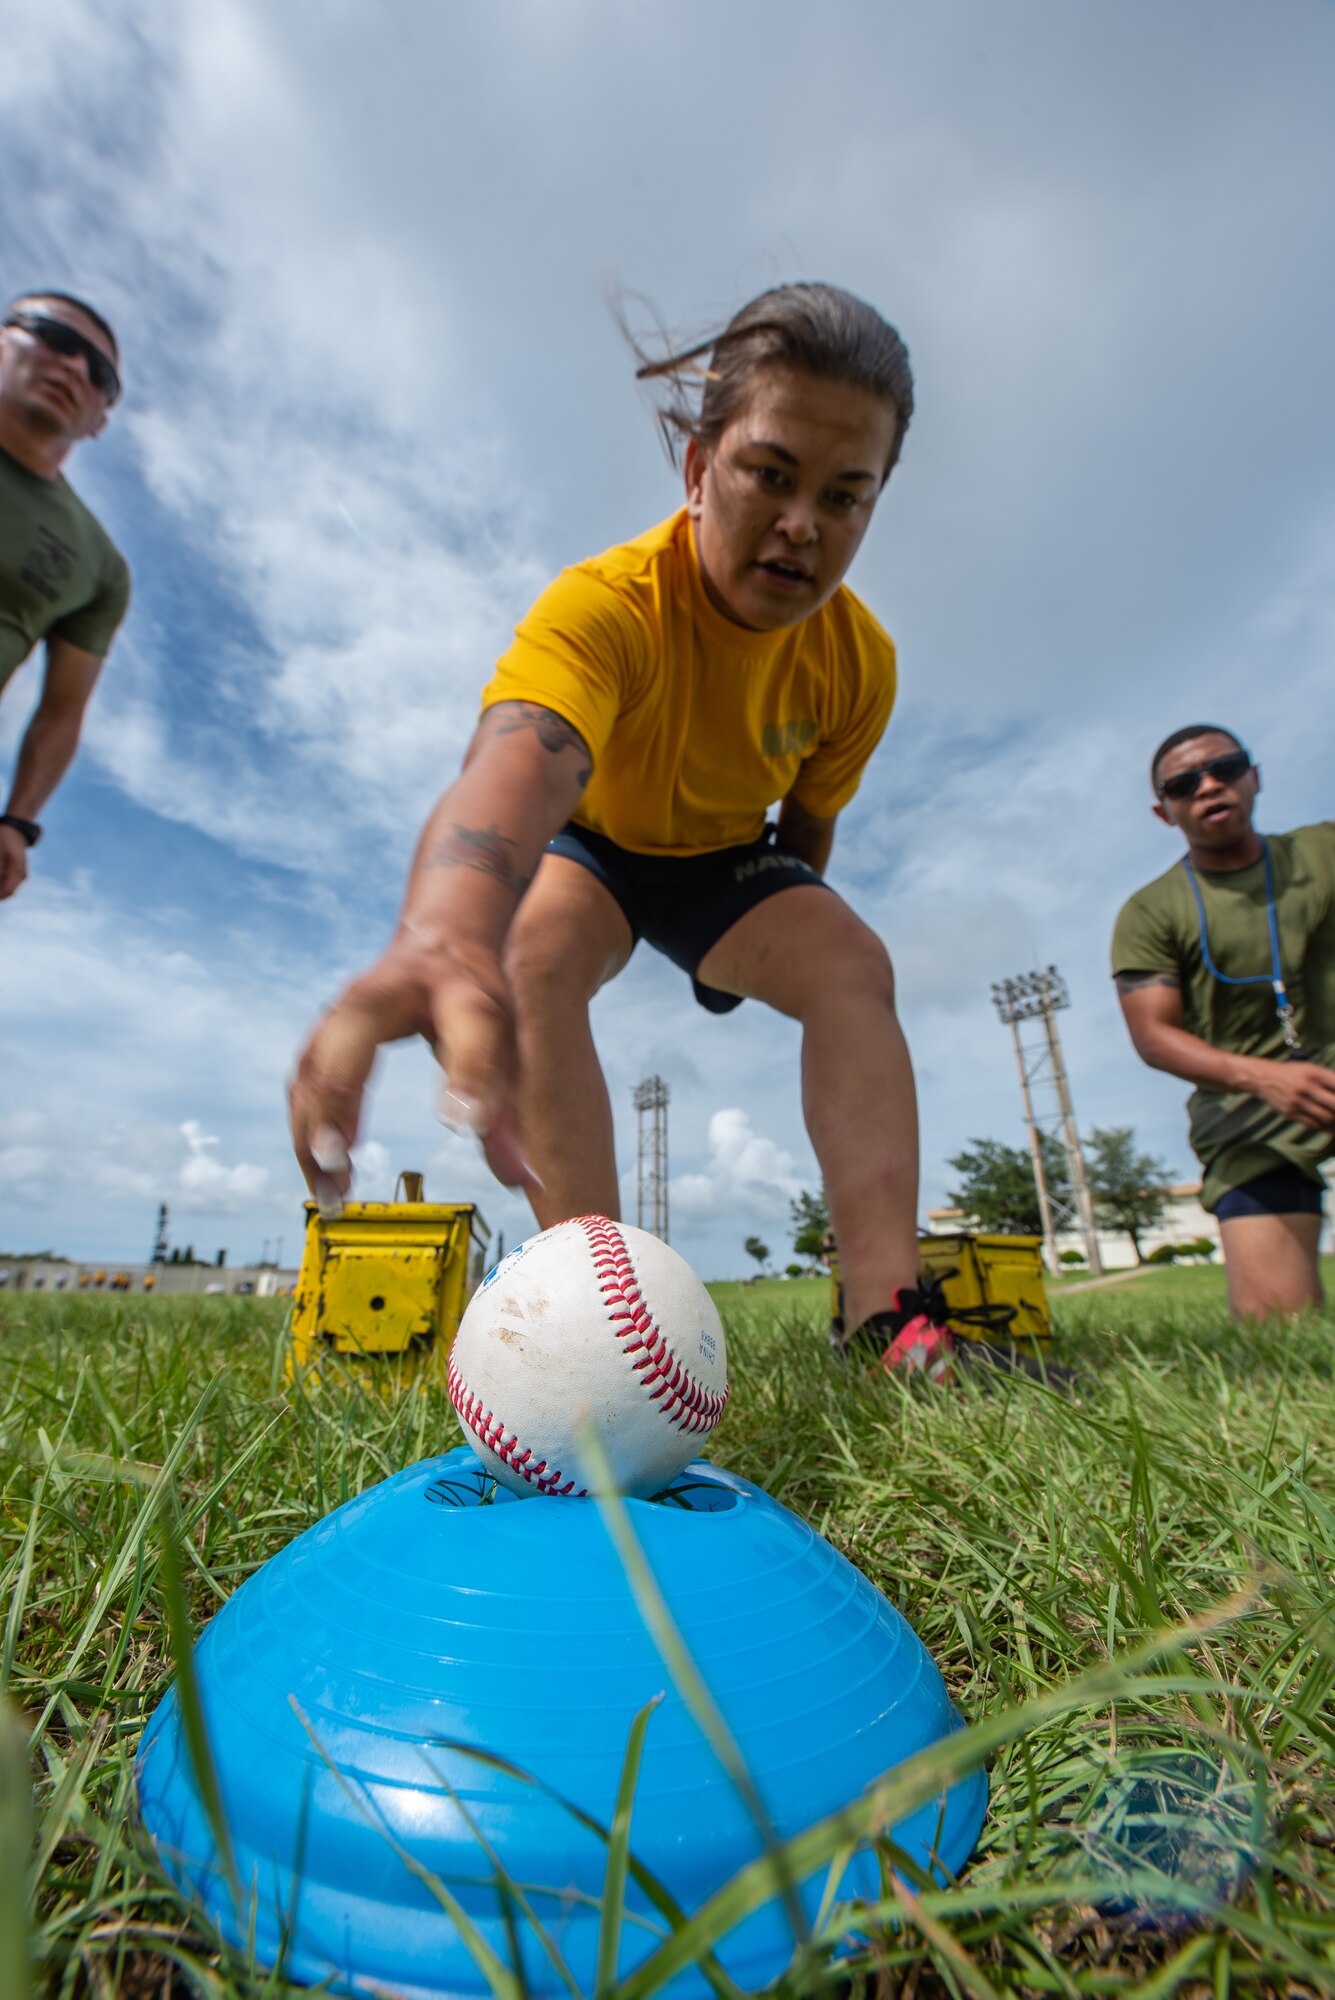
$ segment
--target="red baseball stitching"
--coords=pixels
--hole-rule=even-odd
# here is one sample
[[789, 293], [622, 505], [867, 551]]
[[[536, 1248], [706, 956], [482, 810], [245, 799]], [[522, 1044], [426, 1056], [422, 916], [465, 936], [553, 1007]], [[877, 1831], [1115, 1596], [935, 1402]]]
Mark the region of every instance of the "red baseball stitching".
[[617, 1226], [600, 1215], [574, 1218], [587, 1236], [598, 1282], [617, 1338], [623, 1343], [623, 1353], [641, 1357], [631, 1363], [650, 1399], [661, 1403], [660, 1415], [690, 1435], [711, 1432], [721, 1418], [728, 1396], [727, 1384], [721, 1393], [703, 1388], [678, 1358], [644, 1302], [624, 1240]]
[[505, 1424], [489, 1410], [484, 1411], [482, 1400], [465, 1384], [452, 1353], [447, 1371], [447, 1384], [452, 1403], [461, 1419], [485, 1446], [541, 1494], [587, 1498], [587, 1490], [576, 1487], [573, 1479], [564, 1480], [560, 1469], [549, 1469], [546, 1461], [533, 1461], [531, 1450], [518, 1451], [518, 1434], [507, 1437]]

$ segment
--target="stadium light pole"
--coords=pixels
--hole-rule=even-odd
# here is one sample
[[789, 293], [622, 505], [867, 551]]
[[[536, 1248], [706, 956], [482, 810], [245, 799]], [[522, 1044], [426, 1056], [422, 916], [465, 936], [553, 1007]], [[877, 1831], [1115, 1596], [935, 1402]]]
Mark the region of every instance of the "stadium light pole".
[[637, 1223], [667, 1243], [669, 1239], [667, 1126], [668, 1084], [655, 1074], [634, 1087], [633, 1100], [637, 1115]]
[[[1090, 1274], [1102, 1275], [1102, 1264], [1088, 1180], [1054, 1013], [1070, 1005], [1069, 990], [1055, 965], [992, 984], [992, 997], [1002, 1022], [1012, 1027], [1048, 1263], [1055, 1276], [1059, 1270], [1056, 1236], [1059, 1219], [1073, 1223], [1083, 1238]], [[1073, 1208], [1060, 1217], [1044, 1172], [1041, 1138], [1045, 1125], [1056, 1128], [1066, 1154], [1073, 1201]], [[1034, 1083], [1045, 1080], [1053, 1086], [1057, 1108], [1055, 1117], [1040, 1119], [1035, 1106]], [[1038, 1048], [1024, 1044], [1020, 1023], [1032, 1019], [1041, 1021], [1045, 1038]]]
[[167, 1262], [169, 1246], [167, 1238], [168, 1207], [165, 1202], [159, 1204], [156, 1230], [150, 1258], [150, 1266], [156, 1266]]

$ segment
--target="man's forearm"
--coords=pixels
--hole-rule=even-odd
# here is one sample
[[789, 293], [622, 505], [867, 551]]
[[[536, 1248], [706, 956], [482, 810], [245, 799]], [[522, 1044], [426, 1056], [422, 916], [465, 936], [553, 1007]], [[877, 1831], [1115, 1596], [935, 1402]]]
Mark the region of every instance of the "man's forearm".
[[61, 710], [48, 714], [39, 706], [30, 721], [21, 742], [11, 787], [4, 811], [20, 817], [35, 820], [58, 786], [72, 762], [80, 740], [82, 712], [73, 716]]
[[1166, 1072], [1196, 1087], [1221, 1091], [1256, 1092], [1259, 1069], [1265, 1059], [1216, 1048], [1185, 1029], [1165, 1024], [1158, 1025], [1133, 1036], [1137, 1052], [1147, 1065]]

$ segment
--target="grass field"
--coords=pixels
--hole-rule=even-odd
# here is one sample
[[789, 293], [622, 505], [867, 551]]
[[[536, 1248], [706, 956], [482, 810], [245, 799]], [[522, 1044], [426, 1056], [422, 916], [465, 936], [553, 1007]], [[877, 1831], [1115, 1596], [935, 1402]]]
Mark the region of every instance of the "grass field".
[[[825, 1353], [821, 1281], [765, 1281], [716, 1289], [728, 1326], [734, 1396], [712, 1453], [809, 1519], [889, 1595], [932, 1649], [963, 1712], [991, 1748], [991, 1810], [976, 1857], [960, 1883], [900, 1897], [853, 1987], [872, 1994], [1311, 1995], [1335, 1993], [1335, 1524], [1333, 1318], [1241, 1334], [1223, 1316], [1221, 1274], [1190, 1268], [1059, 1300], [1060, 1352], [1083, 1371], [1076, 1398], [1025, 1380], [970, 1380], [947, 1394], [839, 1368]], [[31, 1956], [50, 1994], [272, 1994], [282, 1986], [215, 1941], [157, 1872], [130, 1810], [132, 1763], [142, 1726], [170, 1682], [161, 1524], [174, 1522], [196, 1625], [260, 1564], [327, 1510], [406, 1463], [451, 1447], [458, 1432], [442, 1392], [388, 1399], [347, 1387], [306, 1397], [283, 1386], [283, 1302], [18, 1298], [0, 1302], [0, 1428], [4, 1457], [0, 1676], [29, 1739], [0, 1731], [0, 2000], [16, 1991], [23, 1841], [33, 1832]], [[850, 1972], [806, 1961], [787, 1994], [830, 1992]]]

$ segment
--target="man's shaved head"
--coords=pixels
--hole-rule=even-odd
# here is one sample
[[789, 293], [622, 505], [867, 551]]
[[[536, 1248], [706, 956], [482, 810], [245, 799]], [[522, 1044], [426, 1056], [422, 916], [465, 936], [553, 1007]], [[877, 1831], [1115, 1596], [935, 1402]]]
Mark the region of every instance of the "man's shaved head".
[[1164, 757], [1182, 744], [1197, 738], [1214, 735], [1225, 737], [1241, 751], [1244, 747], [1239, 738], [1231, 731], [1218, 725], [1201, 723], [1188, 725], [1175, 731], [1161, 742], [1153, 755], [1150, 772], [1152, 788], [1157, 795], [1160, 767]]
[[46, 301], [63, 304], [75, 308], [93, 323], [105, 337], [115, 358], [119, 361], [119, 349], [115, 334], [103, 316], [83, 300], [61, 291], [38, 288], [25, 291], [13, 300], [6, 309], [6, 314]]

